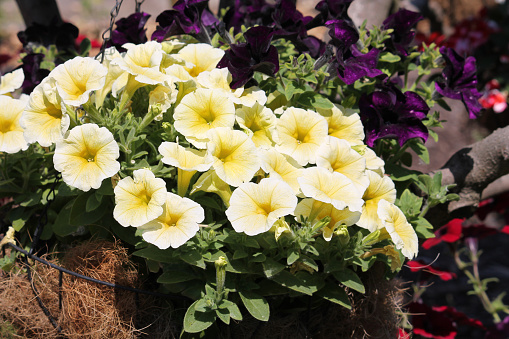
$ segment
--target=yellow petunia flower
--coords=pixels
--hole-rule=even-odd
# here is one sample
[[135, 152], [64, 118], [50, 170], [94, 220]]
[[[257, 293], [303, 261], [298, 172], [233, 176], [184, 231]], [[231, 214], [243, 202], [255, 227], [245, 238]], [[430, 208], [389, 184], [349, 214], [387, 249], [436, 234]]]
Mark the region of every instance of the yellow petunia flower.
[[120, 68], [118, 65], [112, 63], [111, 61], [117, 58], [121, 58], [120, 54], [115, 47], [110, 47], [105, 50], [103, 64], [108, 70], [106, 77], [104, 86], [100, 89], [95, 91], [95, 107], [101, 107], [107, 95], [111, 92], [112, 96], [117, 98], [117, 94], [127, 85], [129, 73]]
[[[323, 207], [323, 203], [314, 199], [306, 198], [299, 202], [295, 210], [296, 220], [300, 220], [301, 217], [308, 217], [315, 215], [314, 219], [309, 221], [314, 225], [324, 218], [329, 217], [331, 218], [329, 224], [322, 228], [323, 236], [326, 241], [331, 241], [335, 229], [341, 225], [350, 226], [355, 224], [360, 219], [360, 212], [352, 212], [348, 209], [339, 210], [330, 204], [325, 204]], [[313, 212], [318, 210], [318, 213]]]
[[418, 237], [413, 227], [408, 222], [402, 211], [395, 205], [383, 199], [381, 199], [378, 204], [378, 210], [377, 214], [381, 221], [381, 226], [384, 227], [390, 236], [397, 249], [400, 249], [404, 256], [411, 259], [418, 255]]
[[161, 249], [166, 249], [170, 247], [177, 248], [182, 245], [194, 236], [199, 231], [199, 225], [204, 219], [204, 209], [197, 203], [187, 198], [183, 198], [170, 192], [166, 193], [166, 200], [162, 207], [163, 211], [161, 215], [138, 228], [141, 232], [143, 239], [147, 242], [153, 244]]
[[290, 107], [280, 117], [277, 124], [278, 137], [279, 139], [276, 148], [279, 152], [289, 155], [297, 161], [300, 165], [304, 166], [310, 163], [315, 165], [316, 161], [316, 153], [319, 147], [325, 140], [327, 136], [327, 121], [322, 116], [315, 112], [298, 108]]
[[242, 106], [236, 110], [236, 121], [243, 130], [249, 134], [257, 147], [271, 148], [277, 139], [277, 131], [276, 127], [277, 123], [277, 119], [272, 110], [258, 103], [256, 103], [251, 107]]
[[186, 95], [175, 109], [174, 116], [175, 121], [174, 125], [175, 129], [186, 137], [186, 139], [199, 148], [204, 148], [207, 140], [207, 132], [212, 129], [219, 127], [227, 127], [231, 129], [235, 122], [235, 106], [228, 98], [223, 91], [199, 88], [193, 92]]
[[14, 91], [22, 86], [24, 79], [24, 73], [22, 68], [18, 69], [0, 76], [0, 95], [6, 94]]
[[149, 41], [143, 44], [136, 45], [129, 43], [122, 45], [127, 51], [124, 57], [117, 57], [111, 61], [112, 64], [117, 65], [123, 70], [127, 72], [133, 76], [135, 81], [142, 84], [151, 84], [149, 85], [161, 84], [169, 78], [166, 74], [162, 73], [160, 69], [163, 53], [161, 44], [155, 41]]
[[352, 145], [362, 145], [365, 137], [364, 130], [359, 114], [354, 112], [352, 109], [346, 109], [338, 105], [329, 110], [318, 110], [319, 113], [326, 118], [328, 125], [328, 135], [345, 140]]
[[366, 160], [360, 154], [353, 150], [347, 141], [333, 137], [328, 137], [326, 142], [322, 144], [318, 150], [316, 163], [318, 167], [323, 167], [329, 170], [343, 174], [353, 181], [360, 193], [363, 193], [369, 184], [369, 179], [365, 172], [366, 170]]
[[291, 186], [297, 196], [300, 192], [300, 186], [297, 180], [302, 174], [302, 167], [292, 158], [279, 152], [273, 148], [267, 149], [269, 150], [259, 149], [260, 158], [262, 159], [261, 167], [264, 172], [268, 173], [270, 178], [276, 178], [284, 181]]
[[116, 160], [119, 156], [119, 147], [112, 134], [107, 128], [98, 126], [94, 124], [84, 124], [73, 128], [65, 139], [57, 142], [53, 159], [55, 169], [62, 173], [62, 178], [66, 184], [84, 191], [89, 191], [91, 188], [98, 189], [104, 179], [111, 177], [117, 173], [120, 169], [120, 164]]
[[163, 212], [163, 206], [167, 196], [166, 185], [163, 179], [158, 178], [148, 169], [141, 169], [133, 171], [133, 178], [127, 177], [119, 181], [114, 189], [115, 197], [115, 207], [113, 213], [115, 219], [124, 227], [131, 226], [138, 227], [160, 216]]
[[27, 150], [28, 145], [23, 135], [23, 129], [20, 125], [19, 121], [25, 107], [26, 103], [20, 100], [12, 98], [8, 96], [0, 95], [0, 152], [12, 153], [16, 153], [21, 150]]
[[192, 63], [193, 67], [189, 67], [185, 66], [185, 68], [189, 73], [193, 77], [197, 77], [201, 73], [205, 71], [210, 71], [214, 69], [222, 58], [224, 54], [224, 51], [218, 48], [215, 48], [208, 44], [202, 43], [196, 44], [190, 44], [181, 49], [177, 55], [188, 63]]
[[318, 167], [305, 168], [302, 172], [302, 177], [298, 178], [301, 190], [304, 195], [327, 204], [332, 204], [336, 209], [341, 210], [348, 207], [352, 211], [361, 211], [364, 202], [361, 198], [361, 194], [351, 180], [344, 175], [337, 172], [331, 172], [324, 168]]
[[219, 195], [223, 202], [228, 208], [230, 200], [232, 194], [231, 187], [221, 179], [219, 178], [214, 170], [209, 170], [200, 176], [194, 185], [189, 194], [194, 194], [195, 192], [202, 191]]
[[47, 147], [62, 139], [70, 124], [70, 119], [68, 115], [64, 113], [65, 105], [62, 106], [61, 98], [57, 92], [54, 79], [46, 78], [38, 85], [34, 89], [30, 96], [28, 104], [20, 120], [20, 124], [24, 131], [24, 138], [29, 143], [37, 142], [42, 146]]
[[159, 85], [153, 90], [149, 94], [149, 112], [160, 112], [153, 120], [160, 121], [163, 117], [163, 113], [167, 111], [176, 101], [178, 92], [175, 88], [175, 84], [170, 84], [169, 86]]
[[382, 227], [382, 222], [378, 216], [378, 202], [383, 199], [391, 203], [394, 203], [396, 199], [396, 192], [394, 183], [389, 177], [380, 175], [373, 171], [367, 170], [366, 172], [368, 175], [370, 183], [363, 196], [365, 203], [362, 209], [361, 219], [357, 223], [358, 226], [368, 229], [372, 232]]
[[243, 183], [250, 181], [258, 170], [260, 169], [261, 163], [256, 147], [252, 141], [245, 133], [225, 127], [221, 127], [210, 130], [207, 136], [210, 141], [207, 144], [207, 148], [210, 154], [213, 158], [213, 168], [218, 176], [229, 185], [237, 187]]
[[75, 57], [56, 67], [48, 76], [55, 80], [58, 93], [65, 104], [73, 106], [79, 106], [87, 102], [92, 91], [99, 90], [104, 86], [108, 69], [95, 59], [87, 57]]
[[226, 215], [236, 232], [243, 232], [249, 235], [256, 235], [268, 231], [278, 219], [287, 215], [293, 214], [297, 203], [297, 198], [289, 185], [278, 179], [266, 178], [261, 180], [258, 184], [252, 183], [245, 183], [239, 186], [233, 193], [230, 202], [230, 206], [226, 211]]
[[177, 191], [179, 196], [184, 196], [188, 189], [190, 181], [193, 176], [197, 171], [204, 172], [210, 168], [212, 164], [212, 159], [209, 155], [207, 158], [205, 150], [197, 150], [189, 148], [185, 148], [179, 144], [177, 139], [177, 143], [169, 142], [164, 142], [158, 147], [159, 153], [164, 156], [161, 161], [164, 163], [178, 168], [177, 179]]

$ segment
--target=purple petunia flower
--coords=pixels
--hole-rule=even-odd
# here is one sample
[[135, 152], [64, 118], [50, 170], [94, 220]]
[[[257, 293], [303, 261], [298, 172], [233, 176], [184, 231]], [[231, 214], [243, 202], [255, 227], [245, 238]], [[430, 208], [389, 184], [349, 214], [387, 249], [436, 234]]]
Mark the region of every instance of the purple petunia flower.
[[232, 44], [218, 64], [217, 68], [223, 68], [227, 67], [232, 75], [231, 88], [235, 89], [244, 86], [252, 77], [256, 71], [272, 76], [279, 70], [279, 62], [277, 49], [271, 43], [274, 33], [271, 28], [263, 26], [257, 26], [249, 29], [244, 35], [247, 43]]
[[297, 10], [295, 2], [291, 0], [279, 0], [276, 5], [272, 16], [274, 27], [274, 40], [282, 37], [292, 42], [298, 51], [302, 53], [307, 53], [316, 58], [320, 56], [325, 50], [325, 43], [322, 41], [314, 37], [308, 36], [306, 25], [313, 19], [309, 16], [304, 16], [301, 12]]
[[365, 76], [370, 77], [375, 77], [384, 73], [376, 68], [379, 53], [378, 49], [373, 48], [368, 53], [364, 54], [359, 51], [355, 45], [351, 45], [349, 50], [344, 53], [338, 50], [334, 62], [338, 76], [345, 84], [350, 85]]
[[410, 91], [403, 93], [390, 82], [386, 81], [380, 86], [378, 90], [367, 95], [363, 94], [360, 99], [359, 103], [360, 115], [365, 128], [366, 140], [366, 144], [371, 147], [377, 139], [384, 138], [396, 138], [401, 146], [409, 139], [418, 137], [426, 141], [428, 136], [428, 130], [421, 120], [427, 116], [429, 108], [425, 101], [416, 93]]
[[344, 20], [331, 20], [326, 22], [326, 25], [329, 29], [329, 35], [331, 39], [330, 43], [339, 49], [343, 53], [359, 40], [359, 34], [356, 28], [351, 25], [351, 24]]
[[233, 4], [224, 16], [223, 21], [226, 25], [227, 29], [234, 27], [234, 31], [236, 34], [241, 32], [241, 26], [252, 27], [257, 25], [268, 26], [272, 23], [272, 15], [275, 9], [275, 5], [269, 4], [264, 0], [235, 0]]
[[478, 100], [482, 96], [477, 90], [476, 62], [475, 58], [470, 56], [465, 59], [457, 54], [452, 48], [441, 47], [440, 52], [445, 61], [446, 65], [442, 72], [443, 80], [440, 80], [435, 83], [435, 88], [437, 92], [444, 96], [452, 99], [461, 100], [467, 109], [471, 119], [475, 119], [478, 115], [482, 108]]
[[22, 85], [22, 91], [26, 94], [30, 94], [33, 90], [51, 71], [39, 67], [45, 56], [46, 55], [39, 53], [33, 53], [25, 56], [22, 60], [22, 65], [18, 67], [23, 69], [24, 76], [25, 78]]
[[208, 8], [208, 0], [180, 0], [174, 5], [172, 10], [167, 10], [161, 13], [156, 19], [159, 25], [156, 30], [152, 35], [151, 39], [160, 42], [169, 37], [184, 34], [189, 34], [195, 36], [199, 41], [203, 42], [210, 43], [210, 38], [214, 25], [219, 23], [218, 19], [212, 14]]
[[112, 31], [111, 35], [111, 39], [108, 44], [108, 47], [115, 46], [121, 53], [127, 50], [121, 46], [124, 44], [127, 43], [141, 44], [147, 42], [146, 31], [145, 25], [150, 16], [149, 14], [142, 12], [132, 13], [129, 17], [119, 19], [116, 23], [116, 29]]
[[412, 42], [416, 33], [412, 30], [419, 21], [423, 18], [421, 14], [404, 9], [400, 9], [399, 11], [391, 15], [383, 22], [382, 27], [384, 30], [391, 29], [395, 30], [390, 35], [391, 38], [385, 42], [387, 50], [405, 56], [409, 55], [407, 49]]

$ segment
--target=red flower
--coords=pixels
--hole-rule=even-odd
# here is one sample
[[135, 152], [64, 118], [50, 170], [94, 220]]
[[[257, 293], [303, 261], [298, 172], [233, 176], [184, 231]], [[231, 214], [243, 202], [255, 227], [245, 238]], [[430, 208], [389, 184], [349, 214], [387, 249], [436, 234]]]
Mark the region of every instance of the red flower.
[[479, 101], [483, 108], [492, 109], [496, 113], [500, 113], [504, 111], [507, 107], [507, 92], [501, 92], [495, 88], [491, 90], [485, 91]]
[[422, 270], [423, 274], [422, 280], [426, 280], [433, 275], [438, 276], [441, 280], [446, 281], [456, 278], [456, 274], [451, 272], [440, 270], [432, 267], [431, 264], [426, 264], [422, 261], [418, 260], [412, 260], [407, 262], [408, 266], [412, 272], [417, 272]]
[[410, 339], [410, 334], [405, 331], [405, 330], [400, 328], [399, 330], [398, 339]]
[[412, 315], [411, 322], [413, 326], [413, 332], [426, 338], [443, 339], [452, 339], [456, 337], [457, 331], [457, 325], [465, 325], [475, 327], [485, 328], [482, 323], [478, 320], [470, 318], [463, 313], [458, 311], [452, 307], [446, 306], [438, 306], [430, 307], [420, 302], [412, 302], [409, 306], [409, 311]]
[[463, 237], [467, 238], [470, 237], [480, 239], [488, 236], [493, 235], [498, 233], [497, 229], [490, 227], [487, 226], [483, 224], [474, 224], [463, 228]]
[[507, 225], [503, 227], [501, 231], [502, 233], [509, 234], [509, 225]]
[[423, 249], [428, 249], [442, 242], [446, 242], [451, 243], [456, 241], [460, 239], [462, 234], [462, 224], [465, 219], [457, 219], [450, 220], [450, 222], [443, 226], [435, 232], [435, 238], [427, 239], [422, 245]]

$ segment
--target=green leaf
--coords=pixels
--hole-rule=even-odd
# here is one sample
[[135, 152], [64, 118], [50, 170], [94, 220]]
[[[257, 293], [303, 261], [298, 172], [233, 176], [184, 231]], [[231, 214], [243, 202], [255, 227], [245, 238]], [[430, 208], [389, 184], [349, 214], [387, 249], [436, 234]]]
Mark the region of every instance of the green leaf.
[[262, 321], [268, 321], [270, 314], [270, 310], [269, 305], [265, 298], [251, 291], [238, 291], [239, 294], [244, 305], [251, 315], [256, 319]]
[[420, 213], [420, 210], [422, 206], [423, 199], [412, 193], [409, 189], [405, 189], [399, 199], [399, 203], [398, 205], [402, 211], [407, 217], [407, 218], [411, 217], [416, 216]]
[[214, 311], [206, 312], [197, 312], [195, 309], [196, 305], [201, 299], [194, 302], [188, 309], [184, 317], [184, 331], [191, 333], [197, 333], [202, 331], [206, 329], [212, 325], [215, 321], [216, 317], [216, 313]]
[[26, 210], [26, 209], [22, 207], [18, 207], [11, 210], [8, 215], [8, 219], [11, 223], [13, 228], [18, 232], [22, 229], [28, 219], [29, 219], [30, 215]]
[[236, 304], [227, 300], [225, 300], [223, 301], [228, 302], [227, 304], [226, 302], [229, 311], [230, 311], [230, 317], [235, 320], [237, 320], [239, 321], [243, 319], [242, 314], [240, 311], [240, 310]]
[[326, 286], [318, 291], [317, 295], [325, 299], [340, 305], [348, 309], [351, 309], [351, 303], [347, 295], [345, 290], [336, 284], [328, 282]]
[[98, 194], [91, 194], [88, 198], [86, 204], [86, 212], [90, 212], [93, 211], [99, 207], [101, 203], [102, 199], [102, 195]]
[[285, 269], [285, 265], [282, 264], [274, 260], [269, 257], [262, 263], [264, 274], [265, 274], [267, 278], [271, 278], [279, 273], [283, 270]]
[[262, 263], [266, 260], [266, 256], [262, 253], [260, 252], [261, 253], [257, 253], [253, 254], [250, 260], [250, 262], [262, 262]]
[[173, 284], [181, 282], [184, 282], [196, 279], [199, 277], [192, 271], [190, 270], [181, 269], [183, 270], [175, 270], [165, 271], [157, 280], [158, 283], [167, 284]]
[[202, 256], [199, 251], [195, 250], [192, 250], [185, 252], [180, 255], [180, 259], [184, 261], [189, 264], [197, 266], [204, 269], [206, 268], [206, 265], [204, 260]]
[[427, 164], [429, 164], [430, 159], [429, 158], [429, 153], [427, 148], [422, 142], [418, 141], [411, 141], [410, 146], [411, 148], [419, 157], [422, 160]]
[[287, 271], [283, 270], [272, 278], [272, 280], [290, 289], [304, 294], [311, 295], [323, 286], [324, 282], [320, 276], [316, 274], [312, 275], [306, 272], [301, 271], [294, 275]]
[[113, 189], [111, 180], [103, 180], [100, 187], [99, 188], [96, 192], [102, 195], [114, 195], [114, 191]]
[[385, 165], [385, 169], [388, 174], [390, 174], [392, 180], [394, 181], [398, 181], [417, 180], [418, 176], [418, 175], [422, 173], [417, 171], [407, 169], [403, 167], [390, 163], [386, 163]]
[[389, 52], [385, 52], [387, 53], [384, 53], [380, 56], [379, 61], [391, 63], [395, 63], [400, 61], [401, 59], [400, 57]]
[[300, 255], [298, 251], [294, 250], [292, 250], [289, 254], [287, 259], [287, 263], [288, 265], [292, 265], [293, 263], [299, 259]]
[[333, 272], [333, 276], [341, 283], [346, 286], [354, 290], [364, 294], [365, 292], [365, 288], [362, 282], [356, 273], [350, 269], [346, 268], [344, 270], [340, 271]]
[[88, 212], [86, 210], [86, 206], [88, 198], [93, 194], [89, 192], [88, 193], [84, 193], [78, 196], [74, 201], [69, 218], [70, 224], [79, 226], [83, 226], [87, 225], [92, 224], [101, 219], [108, 209], [108, 206], [105, 204], [101, 204], [96, 210]]
[[60, 211], [52, 227], [54, 233], [60, 236], [66, 236], [76, 231], [79, 227], [79, 225], [70, 225], [70, 219], [71, 211], [74, 205], [75, 199], [73, 199], [66, 204]]
[[163, 250], [160, 249], [155, 246], [151, 245], [149, 247], [135, 251], [133, 255], [152, 260], [164, 263], [174, 263], [178, 260], [175, 258], [173, 258], [171, 251]]
[[59, 197], [76, 196], [82, 192], [79, 189], [73, 188], [72, 188], [65, 183], [61, 183], [58, 187], [57, 194]]
[[240, 259], [244, 258], [248, 256], [248, 253], [241, 249], [234, 251], [233, 259], [236, 260], [236, 259]]
[[219, 308], [215, 310], [217, 317], [226, 324], [229, 325], [230, 323], [230, 313], [228, 309], [223, 308]]
[[334, 107], [333, 103], [328, 99], [319, 94], [314, 92], [309, 91], [301, 94], [298, 99], [298, 103], [308, 108], [325, 109], [330, 109]]

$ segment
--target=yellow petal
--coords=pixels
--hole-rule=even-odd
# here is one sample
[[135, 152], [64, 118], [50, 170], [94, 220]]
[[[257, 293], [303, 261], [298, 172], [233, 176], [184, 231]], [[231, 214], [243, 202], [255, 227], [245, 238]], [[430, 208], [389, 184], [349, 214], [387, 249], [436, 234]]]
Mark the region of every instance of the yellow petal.
[[166, 185], [163, 179], [155, 178], [154, 174], [148, 169], [141, 169], [133, 171], [133, 178], [127, 177], [119, 181], [114, 190], [116, 204], [113, 213], [115, 219], [124, 227], [131, 226], [138, 227], [160, 216], [163, 212], [163, 205], [166, 200]]
[[380, 219], [383, 227], [385, 227], [396, 247], [396, 248], [401, 250], [404, 256], [411, 259], [418, 255], [418, 238], [412, 226], [407, 221], [402, 211], [395, 205], [381, 198], [378, 205], [378, 216]]
[[243, 232], [249, 235], [256, 235], [268, 231], [279, 218], [287, 215], [292, 214], [297, 204], [297, 199], [290, 186], [279, 180], [270, 178], [266, 178], [261, 180], [259, 184], [251, 183], [245, 183], [241, 185], [234, 191], [230, 200], [230, 207], [226, 210], [226, 214], [234, 229], [238, 232]]
[[24, 75], [23, 68], [22, 70], [21, 68], [5, 74], [0, 77], [0, 95], [12, 92], [21, 87], [23, 83], [24, 79]]
[[56, 170], [62, 172], [62, 178], [68, 185], [84, 191], [88, 191], [92, 188], [96, 189], [100, 187], [103, 180], [116, 174], [120, 168], [120, 164], [116, 160], [119, 156], [119, 148], [113, 137], [112, 133], [104, 127], [100, 127], [94, 124], [84, 124], [73, 128], [65, 139], [57, 142], [53, 159], [54, 165]]
[[98, 61], [92, 58], [86, 57], [75, 57], [56, 67], [48, 76], [55, 80], [58, 93], [66, 105], [79, 106], [87, 102], [91, 92], [103, 88], [108, 70]]
[[297, 161], [300, 165], [304, 166], [309, 163], [316, 164], [316, 153], [319, 147], [325, 140], [327, 136], [327, 121], [317, 113], [312, 111], [290, 107], [280, 117], [277, 124], [278, 137], [279, 139], [276, 148], [279, 152], [289, 155]]
[[394, 203], [396, 199], [396, 192], [394, 184], [390, 178], [386, 176], [381, 176], [375, 172], [369, 170], [365, 171], [368, 175], [370, 183], [363, 196], [365, 203], [362, 209], [361, 219], [357, 223], [358, 226], [368, 229], [372, 232], [382, 227], [380, 219], [377, 214], [379, 201], [382, 199], [386, 200], [391, 203]]
[[199, 231], [199, 225], [204, 219], [204, 210], [199, 204], [187, 198], [182, 198], [179, 196], [168, 192], [166, 195], [166, 201], [162, 206], [163, 210], [162, 214], [155, 219], [139, 227], [143, 238], [147, 242], [153, 244], [161, 249], [165, 249], [171, 247], [176, 248], [182, 245], [194, 236]]
[[0, 152], [12, 153], [16, 153], [21, 150], [25, 150], [29, 147], [23, 135], [23, 129], [20, 125], [19, 121], [24, 110], [26, 103], [20, 100], [9, 97], [8, 96], [0, 95]]
[[207, 136], [210, 141], [207, 143], [207, 147], [214, 160], [213, 167], [219, 177], [228, 184], [232, 186], [238, 186], [244, 182], [249, 182], [260, 168], [261, 162], [256, 147], [249, 137], [244, 133], [240, 131], [232, 130], [226, 127], [221, 127], [210, 130]]

